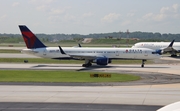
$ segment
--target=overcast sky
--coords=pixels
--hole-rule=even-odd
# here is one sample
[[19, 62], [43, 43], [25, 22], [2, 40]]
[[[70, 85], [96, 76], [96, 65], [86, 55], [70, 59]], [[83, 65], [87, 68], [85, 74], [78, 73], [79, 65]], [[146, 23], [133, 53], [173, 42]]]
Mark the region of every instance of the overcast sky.
[[73, 34], [82, 34], [103, 33], [116, 32], [120, 31], [125, 32], [128, 28], [130, 32], [138, 31], [147, 32], [174, 33], [173, 34], [180, 33], [180, 0], [0, 0], [0, 33], [7, 33], [20, 34], [18, 26], [20, 24], [27, 25], [31, 31], [35, 33], [56, 34], [56, 33]]

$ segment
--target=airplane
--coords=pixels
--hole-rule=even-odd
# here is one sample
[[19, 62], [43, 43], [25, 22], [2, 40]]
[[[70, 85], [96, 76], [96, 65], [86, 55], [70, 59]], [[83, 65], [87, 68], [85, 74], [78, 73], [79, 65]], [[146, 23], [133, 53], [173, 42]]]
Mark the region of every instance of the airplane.
[[170, 53], [172, 57], [178, 56], [177, 55], [177, 53], [180, 53], [180, 42], [176, 42], [174, 43], [175, 40], [171, 41], [173, 42], [140, 42], [133, 45], [132, 48], [147, 48], [155, 50], [157, 50], [155, 51], [161, 55], [162, 54]]
[[158, 111], [180, 111], [180, 106], [179, 108], [180, 105], [180, 101], [176, 102], [175, 102], [167, 105], [157, 110]]
[[78, 46], [80, 47], [49, 47], [45, 45], [24, 25], [19, 25], [20, 30], [23, 38], [27, 47], [27, 49], [23, 49], [22, 52], [22, 53], [31, 54], [40, 57], [44, 58], [59, 59], [68, 59], [81, 60], [85, 60], [85, 63], [81, 65], [84, 67], [89, 67], [93, 64], [91, 63], [95, 63], [98, 65], [103, 65], [103, 66], [107, 65], [114, 59], [123, 59], [138, 60], [142, 60], [141, 68], [142, 66], [143, 68], [146, 60], [159, 59], [160, 57], [160, 55], [153, 50], [152, 49], [144, 48], [93, 48], [89, 48]]

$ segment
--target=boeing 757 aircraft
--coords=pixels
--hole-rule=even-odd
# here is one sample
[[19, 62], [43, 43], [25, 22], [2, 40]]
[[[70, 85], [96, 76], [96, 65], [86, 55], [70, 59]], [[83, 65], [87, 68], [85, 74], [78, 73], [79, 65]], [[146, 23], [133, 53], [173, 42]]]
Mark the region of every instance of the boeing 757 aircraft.
[[132, 48], [147, 48], [155, 50], [157, 53], [161, 54], [170, 53], [172, 57], [173, 56], [177, 56], [177, 53], [180, 53], [180, 42], [174, 42], [174, 40], [171, 42], [140, 42], [133, 45]]
[[27, 47], [27, 49], [23, 49], [22, 52], [25, 53], [30, 54], [41, 57], [45, 58], [58, 59], [70, 59], [81, 60], [85, 60], [85, 63], [81, 66], [86, 67], [88, 67], [92, 65], [92, 63], [96, 63], [98, 65], [106, 65], [109, 63], [111, 63], [111, 60], [116, 59], [127, 59], [138, 60], [142, 60], [142, 64], [141, 67], [144, 67], [144, 63], [146, 60], [153, 59], [159, 59], [160, 57], [161, 56], [154, 51], [155, 50], [144, 48], [95, 48], [75, 47], [48, 47], [43, 44], [25, 25], [19, 25], [20, 30]]

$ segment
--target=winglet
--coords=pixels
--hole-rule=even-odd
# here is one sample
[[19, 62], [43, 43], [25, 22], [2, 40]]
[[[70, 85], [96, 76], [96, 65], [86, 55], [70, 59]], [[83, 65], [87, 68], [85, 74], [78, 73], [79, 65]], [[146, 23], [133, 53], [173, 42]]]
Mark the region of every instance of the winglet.
[[78, 46], [81, 47], [82, 47], [79, 42]]
[[59, 48], [62, 54], [66, 54], [60, 46], [59, 47]]
[[168, 47], [172, 47], [175, 40], [173, 40], [169, 45]]

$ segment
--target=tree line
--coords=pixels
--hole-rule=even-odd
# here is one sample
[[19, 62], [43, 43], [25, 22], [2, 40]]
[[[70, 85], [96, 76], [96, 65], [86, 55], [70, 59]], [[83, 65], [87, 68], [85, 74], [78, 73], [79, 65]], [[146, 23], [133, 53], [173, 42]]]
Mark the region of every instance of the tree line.
[[[86, 38], [104, 39], [120, 39], [124, 38], [129, 39], [135, 38], [140, 39], [140, 41], [159, 41], [172, 41], [174, 38], [176, 42], [180, 41], [180, 34], [174, 34], [168, 33], [170, 34], [163, 34], [156, 32], [157, 33], [147, 32], [143, 32], [137, 31], [139, 32], [132, 32], [128, 33], [124, 32], [118, 32], [106, 33], [90, 34], [86, 35], [74, 34], [36, 34], [38, 38], [44, 42], [58, 42], [64, 40], [72, 40]], [[14, 43], [23, 42], [23, 40], [21, 34], [1, 34], [0, 32], [0, 43]]]

